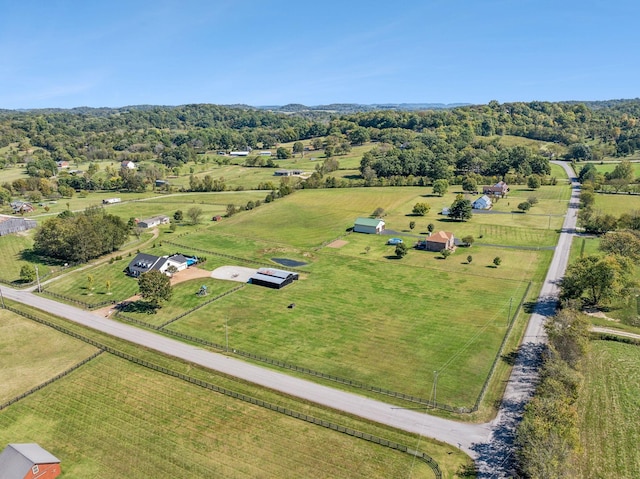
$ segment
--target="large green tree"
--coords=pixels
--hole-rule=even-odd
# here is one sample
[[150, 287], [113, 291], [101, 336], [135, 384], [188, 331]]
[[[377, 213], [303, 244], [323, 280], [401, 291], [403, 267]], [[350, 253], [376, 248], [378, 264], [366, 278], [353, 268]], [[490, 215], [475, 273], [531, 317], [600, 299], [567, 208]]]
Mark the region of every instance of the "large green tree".
[[159, 271], [154, 270], [143, 274], [138, 278], [140, 296], [154, 307], [159, 307], [163, 301], [167, 301], [171, 298], [172, 294], [170, 279], [169, 277]]
[[456, 199], [452, 204], [449, 210], [449, 217], [461, 221], [466, 221], [472, 217], [472, 206], [470, 200], [466, 199], [459, 194]]
[[439, 196], [443, 196], [448, 191], [449, 185], [448, 181], [445, 179], [437, 179], [433, 184], [433, 194], [435, 194]]
[[579, 259], [568, 267], [565, 275], [561, 282], [561, 299], [579, 299], [585, 296], [589, 304], [598, 305], [621, 296], [633, 283], [631, 274], [633, 266], [631, 262], [626, 258], [618, 256], [608, 255], [603, 257], [594, 255], [590, 255]]

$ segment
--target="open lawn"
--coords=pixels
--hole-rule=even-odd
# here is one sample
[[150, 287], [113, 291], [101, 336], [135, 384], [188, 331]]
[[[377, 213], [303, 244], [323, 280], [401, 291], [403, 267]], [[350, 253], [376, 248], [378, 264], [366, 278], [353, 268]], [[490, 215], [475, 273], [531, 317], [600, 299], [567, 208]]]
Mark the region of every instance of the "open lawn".
[[10, 282], [16, 282], [20, 281], [20, 270], [24, 264], [31, 263], [38, 264], [39, 273], [44, 279], [57, 266], [53, 265], [48, 265], [40, 259], [24, 253], [33, 247], [33, 234], [34, 230], [28, 230], [30, 231], [7, 235], [0, 237], [0, 275], [0, 279]]
[[637, 439], [640, 435], [640, 423], [637, 419], [640, 413], [640, 347], [608, 341], [593, 341], [583, 368], [585, 379], [579, 395], [578, 408], [582, 453], [575, 464], [578, 477], [619, 478], [637, 478], [640, 470], [640, 449], [637, 444]]
[[4, 309], [0, 309], [0, 366], [0, 403], [7, 401], [57, 375], [81, 361], [95, 352], [95, 348], [52, 329], [24, 318]]

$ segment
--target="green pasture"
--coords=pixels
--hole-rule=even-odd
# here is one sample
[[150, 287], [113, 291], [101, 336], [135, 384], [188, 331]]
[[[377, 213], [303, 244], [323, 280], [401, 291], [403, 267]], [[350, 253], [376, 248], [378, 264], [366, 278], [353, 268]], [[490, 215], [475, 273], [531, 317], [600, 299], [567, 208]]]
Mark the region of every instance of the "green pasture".
[[55, 267], [55, 265], [48, 265], [33, 256], [25, 255], [33, 246], [33, 230], [17, 234], [4, 235], [0, 237], [0, 272], [0, 279], [10, 282], [15, 282], [20, 281], [20, 270], [22, 266], [28, 263], [37, 264], [39, 273], [44, 279]]
[[580, 429], [581, 455], [575, 463], [577, 476], [582, 477], [615, 478], [636, 478], [640, 469], [640, 450], [637, 446], [637, 439], [640, 435], [640, 423], [637, 419], [640, 413], [640, 348], [636, 346], [606, 341], [593, 341], [583, 369], [585, 379], [580, 392], [577, 406]]
[[[593, 163], [597, 171], [601, 173], [609, 173], [613, 172], [619, 161], [609, 162], [605, 164]], [[640, 162], [635, 162], [631, 164], [634, 174], [634, 178], [640, 178]]]
[[[64, 451], [58, 457], [70, 457], [74, 467], [84, 468], [85, 458], [89, 467], [93, 467], [92, 461], [115, 454], [116, 461], [126, 453], [145, 463], [171, 461], [167, 451], [173, 447], [187, 448], [183, 452], [187, 460], [200, 461], [203, 454], [216, 464], [217, 450], [211, 453], [203, 452], [203, 441], [193, 440], [191, 431], [199, 427], [202, 416], [198, 413], [184, 415], [179, 412], [184, 405], [193, 408], [202, 406], [205, 416], [218, 417], [222, 414], [226, 418], [222, 429], [205, 421], [206, 434], [215, 434], [219, 428], [222, 433], [210, 442], [225, 445], [225, 435], [244, 434], [244, 427], [238, 431], [231, 410], [243, 417], [246, 410], [250, 417], [254, 407], [187, 384], [130, 364], [104, 354], [58, 383], [60, 389], [46, 388], [0, 413], [0, 439], [33, 438], [49, 450], [64, 441]], [[11, 304], [16, 307], [70, 331], [92, 339], [130, 355], [236, 392], [347, 427], [410, 446], [428, 453], [438, 462], [445, 478], [458, 477], [454, 474], [469, 462], [469, 458], [454, 447], [345, 415], [329, 409], [282, 395], [274, 391], [216, 374], [209, 370], [125, 342], [113, 337], [26, 306]], [[300, 450], [318, 447], [323, 441], [315, 436], [316, 426], [296, 421], [293, 426], [278, 422], [283, 416], [265, 411], [266, 417], [255, 419], [260, 423], [274, 424], [273, 430], [292, 430], [300, 444]], [[84, 438], [98, 430], [104, 422], [109, 431], [116, 429], [122, 430], [111, 440], [108, 433], [99, 437], [100, 446], [89, 440], [90, 448], [84, 451]], [[251, 455], [254, 447], [261, 448], [260, 436], [246, 436], [241, 447], [231, 446], [241, 454]], [[121, 475], [109, 465], [104, 467], [112, 477], [147, 477], [148, 470], [141, 470], [138, 464]], [[389, 451], [375, 447], [366, 457], [375, 462], [385, 459]], [[326, 443], [329, 447], [313, 455], [332, 454], [335, 444], [332, 436]], [[84, 473], [83, 469], [70, 477], [103, 477]], [[284, 444], [282, 451], [273, 452], [274, 458], [290, 453]], [[71, 423], [62, 436], [57, 435], [68, 419]], [[152, 431], [153, 439], [148, 439], [147, 433], [138, 434], [139, 428]], [[352, 462], [349, 456], [341, 467], [347, 472]], [[84, 377], [92, 378], [97, 369], [98, 379], [85, 384]], [[173, 477], [192, 477], [190, 469]], [[91, 411], [105, 415], [94, 421]], [[162, 452], [152, 444], [169, 440], [170, 448], [165, 441], [160, 444]], [[386, 471], [381, 471], [378, 476], [374, 471], [372, 477], [385, 477]], [[428, 471], [416, 477], [433, 477]], [[130, 419], [141, 414], [145, 416], [144, 420]], [[93, 387], [100, 383], [107, 393]], [[352, 449], [349, 442], [337, 446]], [[104, 373], [105, 364], [109, 365], [106, 381]], [[175, 417], [178, 413], [179, 426], [175, 426]], [[78, 404], [85, 404], [88, 409], [78, 408]], [[129, 440], [132, 447], [122, 447]], [[279, 446], [278, 438], [271, 442]], [[209, 410], [216, 407], [224, 412]], [[300, 477], [308, 477], [303, 470]], [[149, 402], [146, 397], [156, 398]], [[338, 433], [341, 438], [349, 437]]]
[[95, 348], [52, 329], [21, 317], [5, 309], [0, 309], [0, 382], [0, 403], [9, 400], [59, 374], [81, 361], [95, 352]]
[[407, 455], [215, 393], [104, 354], [62, 380], [13, 405], [0, 415], [0, 439], [3, 443], [36, 441], [61, 460], [64, 477], [83, 478], [141, 477], [153, 471], [153, 477], [189, 478], [194, 477], [245, 477], [370, 478], [402, 477], [409, 471], [412, 477], [429, 478], [434, 476], [427, 466]]
[[221, 344], [225, 342], [225, 321], [228, 329], [230, 347], [285, 361], [327, 373], [427, 398], [431, 395], [432, 372], [439, 369], [438, 400], [459, 406], [471, 406], [476, 398], [505, 331], [510, 299], [513, 298], [513, 311], [524, 293], [527, 282], [500, 278], [498, 269], [478, 264], [481, 275], [464, 275], [418, 267], [395, 261], [375, 261], [330, 253], [315, 264], [312, 273], [280, 291], [251, 285], [190, 314], [169, 326], [173, 330]]
[[525, 146], [540, 150], [547, 150], [555, 148], [559, 148], [562, 153], [567, 149], [560, 145], [552, 142], [550, 142], [509, 135], [495, 135], [487, 139], [499, 139], [502, 145], [511, 147], [514, 146]]
[[623, 213], [628, 213], [634, 211], [640, 210], [640, 195], [608, 194], [596, 194], [596, 198], [593, 207], [596, 212], [600, 214], [611, 214], [618, 217]]

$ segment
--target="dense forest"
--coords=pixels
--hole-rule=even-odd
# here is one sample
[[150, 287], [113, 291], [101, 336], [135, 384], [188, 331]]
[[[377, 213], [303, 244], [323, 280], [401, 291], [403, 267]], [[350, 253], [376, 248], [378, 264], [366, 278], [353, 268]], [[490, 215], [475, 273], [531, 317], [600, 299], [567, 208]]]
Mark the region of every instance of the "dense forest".
[[[360, 167], [363, 185], [384, 184], [429, 184], [441, 178], [455, 184], [470, 176], [502, 178], [510, 174], [516, 183], [531, 175], [545, 177], [550, 172], [548, 159], [562, 157], [572, 160], [597, 160], [607, 157], [627, 158], [640, 148], [640, 100], [615, 100], [606, 102], [578, 103], [497, 103], [425, 110], [366, 110], [345, 114], [334, 111], [290, 105], [285, 113], [239, 105], [227, 106], [199, 104], [174, 107], [142, 106], [119, 108], [20, 111], [0, 110], [0, 168], [23, 163], [30, 178], [3, 184], [0, 190], [0, 202], [19, 196], [29, 197], [31, 191], [47, 197], [55, 192], [65, 197], [72, 190], [117, 190], [142, 191], [177, 167], [199, 159], [202, 153], [278, 148], [278, 156], [289, 154], [281, 144], [313, 139], [312, 146], [330, 158], [348, 152], [352, 145], [371, 144], [371, 149], [364, 154]], [[95, 175], [100, 160], [144, 162], [145, 167], [136, 172], [109, 171], [106, 176]], [[507, 135], [548, 142], [544, 149], [505, 145], [499, 138]], [[57, 175], [57, 162], [90, 163], [82, 175]], [[336, 181], [322, 183], [322, 174], [330, 170], [328, 166], [308, 180], [307, 187], [336, 186]], [[216, 189], [225, 188], [218, 182]]]

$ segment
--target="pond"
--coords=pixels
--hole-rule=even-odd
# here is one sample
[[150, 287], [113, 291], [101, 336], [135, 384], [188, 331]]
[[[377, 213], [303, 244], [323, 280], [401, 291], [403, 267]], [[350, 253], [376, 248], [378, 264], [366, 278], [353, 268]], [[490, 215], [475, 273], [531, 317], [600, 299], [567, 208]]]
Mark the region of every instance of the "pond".
[[307, 265], [307, 263], [299, 261], [289, 259], [285, 258], [271, 258], [272, 260], [273, 261], [281, 265], [288, 267], [299, 267]]

